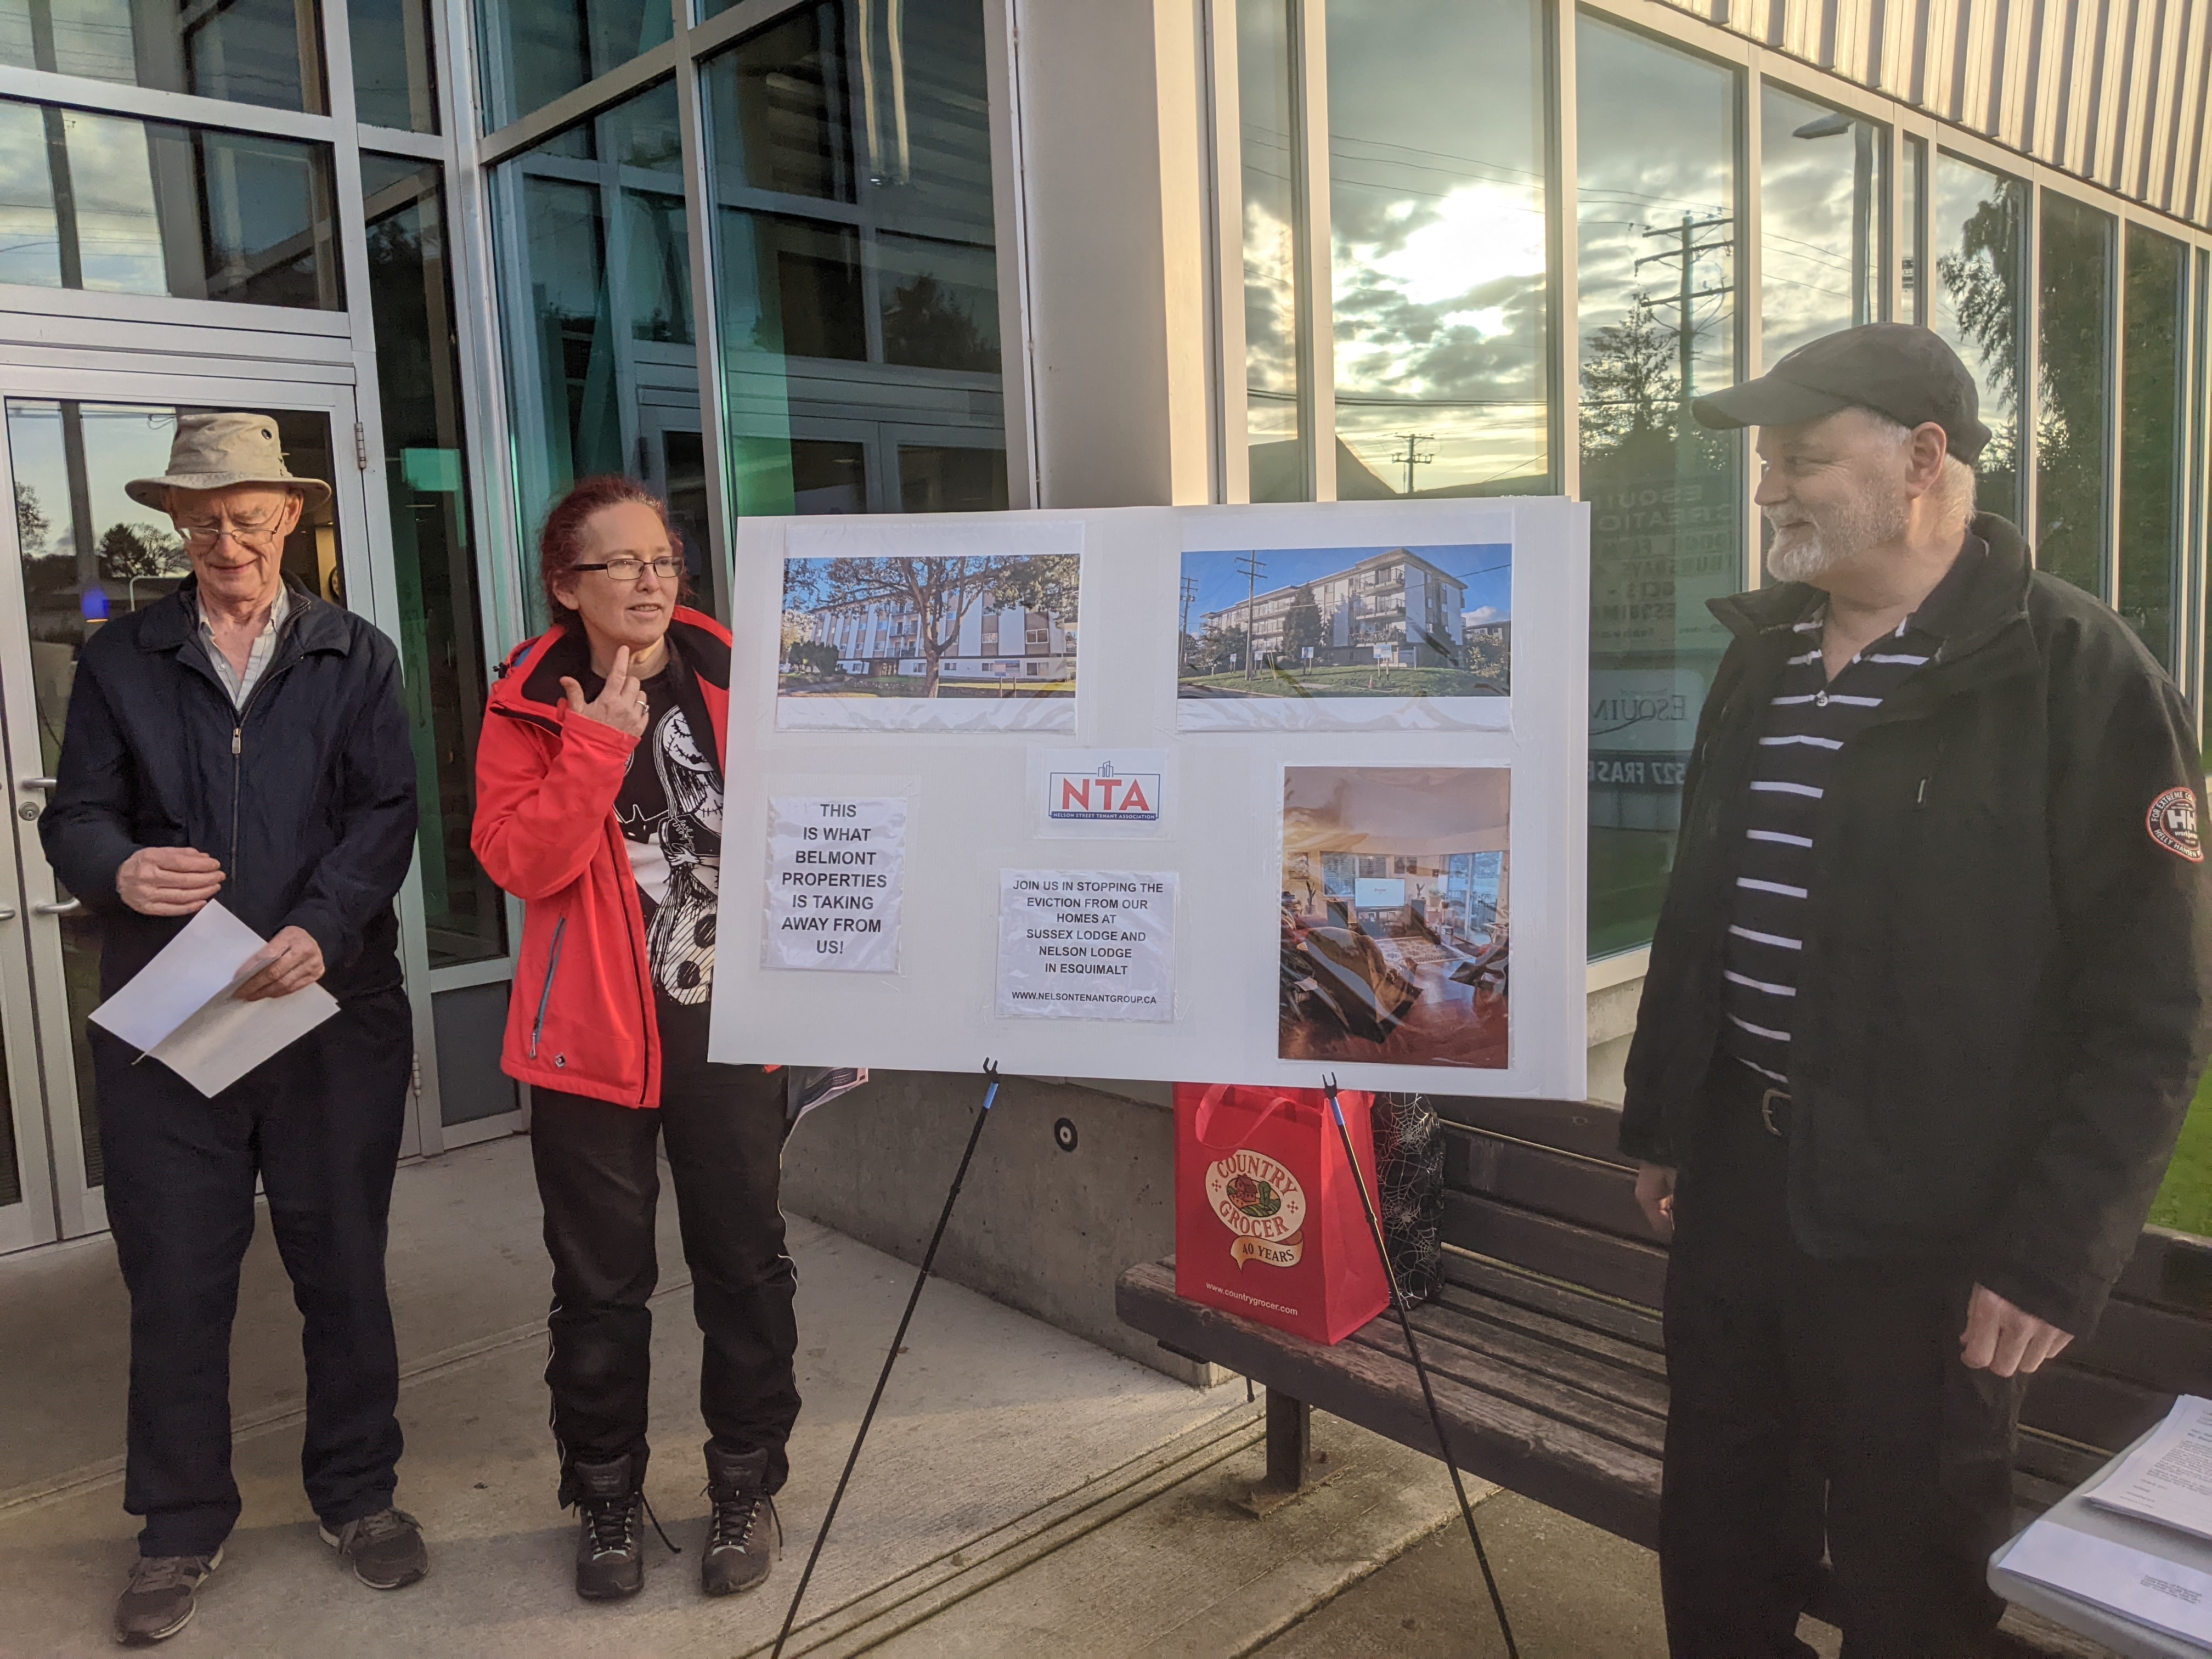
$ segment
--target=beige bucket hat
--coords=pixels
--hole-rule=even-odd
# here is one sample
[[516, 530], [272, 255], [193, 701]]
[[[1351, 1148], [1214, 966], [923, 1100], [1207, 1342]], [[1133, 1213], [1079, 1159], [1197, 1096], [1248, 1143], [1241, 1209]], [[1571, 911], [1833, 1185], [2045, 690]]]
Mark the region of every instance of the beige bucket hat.
[[295, 477], [286, 465], [276, 420], [269, 415], [246, 412], [185, 414], [179, 416], [166, 473], [161, 477], [131, 480], [125, 485], [128, 496], [143, 505], [165, 512], [170, 488], [209, 491], [241, 484], [276, 485], [296, 489], [303, 495], [305, 516], [312, 519], [331, 498], [331, 486], [317, 478]]

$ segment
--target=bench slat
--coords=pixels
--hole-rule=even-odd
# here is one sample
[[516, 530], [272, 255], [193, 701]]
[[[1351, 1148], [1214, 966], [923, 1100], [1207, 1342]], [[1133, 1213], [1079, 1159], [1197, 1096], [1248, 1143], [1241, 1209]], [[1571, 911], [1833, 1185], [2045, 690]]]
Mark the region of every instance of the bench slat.
[[[1414, 1449], [1434, 1454], [1435, 1439], [1411, 1365], [1395, 1356], [1353, 1342], [1325, 1347], [1176, 1297], [1171, 1267], [1151, 1262], [1129, 1268], [1116, 1283], [1116, 1307], [1122, 1322], [1184, 1352], [1198, 1353], [1313, 1406]], [[1659, 1475], [1658, 1459], [1442, 1376], [1434, 1382], [1455, 1462], [1464, 1470], [1635, 1542], [1656, 1546]]]
[[2060, 1492], [2067, 1491], [2086, 1480], [2102, 1466], [2106, 1457], [2034, 1430], [2024, 1428], [2019, 1437], [2015, 1462], [2016, 1474], [2056, 1483]]
[[1553, 1146], [1611, 1163], [1626, 1164], [1618, 1149], [1620, 1109], [1595, 1101], [1572, 1102], [1499, 1097], [1464, 1097], [1431, 1095], [1426, 1097], [1445, 1121], [1546, 1146]]
[[1638, 1241], [1652, 1240], [1633, 1194], [1634, 1173], [1620, 1166], [1454, 1127], [1447, 1130], [1446, 1186], [1488, 1197]]
[[2116, 1297], [2109, 1303], [2098, 1327], [2087, 1340], [2069, 1346], [2062, 1363], [2123, 1378], [2169, 1394], [2202, 1391], [2212, 1379], [2212, 1322], [2187, 1316], [2171, 1309]]
[[1485, 1346], [1510, 1340], [1533, 1343], [1542, 1347], [1563, 1349], [1578, 1363], [1592, 1363], [1624, 1372], [1638, 1380], [1639, 1385], [1664, 1394], [1667, 1378], [1663, 1355], [1655, 1350], [1589, 1330], [1570, 1322], [1530, 1310], [1509, 1299], [1484, 1296], [1449, 1282], [1424, 1306], [1427, 1310], [1445, 1310], [1460, 1318], [1474, 1321]]
[[1663, 1346], [1660, 1319], [1654, 1313], [1552, 1282], [1513, 1264], [1449, 1248], [1445, 1250], [1443, 1273], [1446, 1282], [1605, 1334], [1632, 1345], [1656, 1352]]
[[1442, 1234], [1444, 1243], [1474, 1254], [1536, 1267], [1548, 1277], [1589, 1287], [1601, 1293], [1656, 1310], [1661, 1304], [1667, 1255], [1663, 1247], [1625, 1238], [1467, 1192], [1448, 1189], [1443, 1195]]
[[[1592, 1367], [1562, 1377], [1556, 1364], [1526, 1365], [1512, 1353], [1456, 1340], [1446, 1330], [1415, 1325], [1423, 1358], [1432, 1381], [1443, 1377], [1656, 1458], [1663, 1440], [1665, 1399], [1622, 1400], [1607, 1388], [1609, 1380]], [[1347, 1342], [1386, 1353], [1412, 1370], [1403, 1337], [1393, 1316], [1385, 1316], [1347, 1339]]]
[[2127, 1381], [2084, 1370], [2062, 1364], [2037, 1373], [2023, 1401], [2021, 1423], [2070, 1441], [2100, 1449], [2109, 1456], [2163, 1418], [2172, 1407], [2174, 1395], [2154, 1391]]
[[2128, 1264], [2115, 1285], [2116, 1292], [2137, 1301], [2158, 1304], [2198, 1320], [2212, 1320], [2212, 1240], [2158, 1226], [2146, 1228]]

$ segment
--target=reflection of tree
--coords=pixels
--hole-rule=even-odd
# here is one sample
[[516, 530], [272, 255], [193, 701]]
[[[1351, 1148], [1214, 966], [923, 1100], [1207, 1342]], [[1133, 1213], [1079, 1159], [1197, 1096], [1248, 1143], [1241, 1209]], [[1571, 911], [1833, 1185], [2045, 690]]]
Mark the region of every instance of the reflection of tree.
[[890, 362], [916, 366], [994, 373], [1001, 368], [999, 346], [957, 299], [933, 275], [922, 272], [894, 290], [885, 307], [883, 321], [885, 357]]
[[2036, 538], [2039, 563], [2093, 591], [2099, 587], [2105, 540], [2105, 475], [2112, 222], [2106, 216], [2053, 195], [2044, 204], [2042, 255], [2045, 271], [2039, 318], [2041, 350], [2035, 428], [2039, 483]]
[[1999, 184], [1961, 226], [1958, 248], [1938, 258], [1936, 267], [1966, 341], [1976, 348], [1993, 406], [1980, 412], [1993, 437], [1975, 464], [1980, 475], [1996, 483], [1984, 500], [2000, 499], [2009, 507], [2017, 467], [2017, 436], [2014, 422], [2002, 416], [2004, 409], [2017, 409], [2021, 361], [2022, 298], [2019, 280], [2026, 251], [2027, 216], [2024, 189]]
[[1075, 621], [1080, 562], [1074, 555], [988, 557], [843, 558], [791, 565], [787, 599], [817, 611], [877, 606], [916, 625], [913, 650], [925, 661], [923, 697], [938, 696], [941, 659], [954, 645], [967, 616], [981, 605], [1022, 605], [1024, 610], [1047, 611], [1065, 626]]
[[1680, 387], [1675, 342], [1658, 327], [1639, 289], [1622, 321], [1600, 327], [1592, 333], [1582, 368], [1582, 440], [1585, 456], [1620, 448], [1629, 441], [1650, 434], [1669, 434], [1676, 422]]
[[1283, 658], [1292, 664], [1301, 659], [1305, 647], [1318, 647], [1323, 641], [1322, 620], [1310, 586], [1302, 586], [1293, 597], [1285, 616], [1281, 643]]
[[15, 507], [20, 556], [26, 560], [36, 559], [42, 555], [52, 528], [51, 522], [32, 485], [18, 482], [15, 485]]
[[189, 567], [179, 538], [149, 526], [118, 522], [103, 533], [96, 551], [101, 575], [107, 580], [125, 580], [132, 577], [165, 577], [182, 574]]

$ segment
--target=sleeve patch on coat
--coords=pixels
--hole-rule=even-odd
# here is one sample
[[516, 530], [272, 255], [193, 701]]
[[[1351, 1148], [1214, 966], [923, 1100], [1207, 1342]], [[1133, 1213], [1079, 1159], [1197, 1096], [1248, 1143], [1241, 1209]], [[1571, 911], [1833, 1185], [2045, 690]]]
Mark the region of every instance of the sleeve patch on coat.
[[2198, 830], [2198, 811], [2195, 792], [2188, 787], [2177, 787], [2163, 793], [2152, 803], [2147, 816], [2147, 830], [2154, 843], [2191, 862], [2203, 862], [2203, 854]]

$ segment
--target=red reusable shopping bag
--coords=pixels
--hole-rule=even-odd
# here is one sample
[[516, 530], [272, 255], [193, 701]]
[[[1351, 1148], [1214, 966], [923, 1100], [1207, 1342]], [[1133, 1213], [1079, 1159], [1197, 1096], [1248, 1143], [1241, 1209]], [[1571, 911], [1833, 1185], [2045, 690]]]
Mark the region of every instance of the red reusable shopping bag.
[[[1317, 1090], [1176, 1084], [1176, 1289], [1179, 1295], [1319, 1342], [1336, 1344], [1389, 1306], [1388, 1284], [1323, 1092]], [[1369, 1194], [1376, 1192], [1370, 1120], [1371, 1094], [1343, 1091], [1339, 1096]]]

